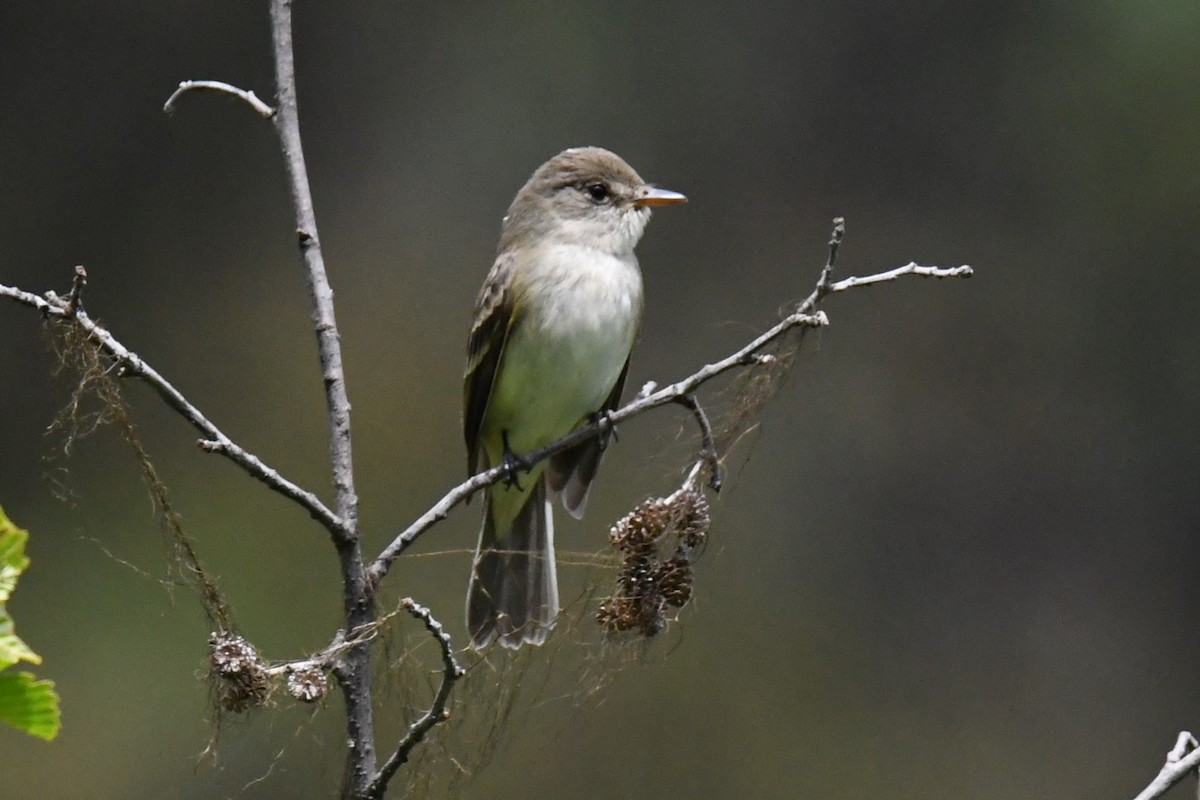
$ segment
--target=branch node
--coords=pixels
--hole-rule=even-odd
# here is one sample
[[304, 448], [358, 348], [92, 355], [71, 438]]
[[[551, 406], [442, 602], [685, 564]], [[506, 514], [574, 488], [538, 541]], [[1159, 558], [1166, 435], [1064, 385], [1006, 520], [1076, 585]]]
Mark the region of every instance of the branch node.
[[838, 251], [845, 234], [845, 218], [840, 216], [833, 219], [833, 228], [828, 245], [829, 251], [827, 262], [820, 275], [817, 286], [818, 298], [829, 292], [829, 282], [836, 262]]
[[1190, 774], [1200, 774], [1200, 747], [1197, 747], [1197, 741], [1188, 730], [1178, 733], [1176, 743], [1167, 754], [1165, 762], [1157, 775], [1133, 800], [1151, 800], [1162, 797], [1177, 783]]
[[1168, 752], [1166, 759], [1168, 763], [1175, 763], [1179, 761], [1198, 746], [1196, 738], [1188, 731], [1182, 731], [1178, 736], [1175, 746]]
[[753, 353], [747, 353], [740, 362], [745, 366], [768, 366], [777, 363], [778, 359], [775, 355], [771, 354]]
[[87, 273], [85, 267], [81, 265], [76, 265], [74, 272], [74, 276], [71, 289], [67, 296], [66, 301], [65, 310], [68, 316], [76, 317], [82, 306], [82, 295], [84, 287], [87, 285]]

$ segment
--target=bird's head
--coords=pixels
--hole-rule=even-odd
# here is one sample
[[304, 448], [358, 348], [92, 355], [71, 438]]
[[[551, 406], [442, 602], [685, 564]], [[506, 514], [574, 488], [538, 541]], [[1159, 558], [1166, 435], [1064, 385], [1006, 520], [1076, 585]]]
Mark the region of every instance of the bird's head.
[[505, 218], [501, 249], [518, 244], [527, 237], [549, 237], [559, 242], [593, 247], [618, 256], [631, 253], [643, 234], [653, 206], [686, 203], [685, 195], [648, 185], [622, 158], [607, 150], [596, 147], [579, 147], [563, 151], [539, 167], [516, 196]]

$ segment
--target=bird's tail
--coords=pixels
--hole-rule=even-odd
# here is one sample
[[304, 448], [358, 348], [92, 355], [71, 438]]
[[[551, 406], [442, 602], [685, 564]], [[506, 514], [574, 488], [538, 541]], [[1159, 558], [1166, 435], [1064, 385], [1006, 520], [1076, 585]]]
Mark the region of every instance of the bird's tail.
[[486, 494], [484, 519], [476, 552], [467, 601], [467, 622], [473, 648], [480, 649], [497, 639], [503, 647], [517, 648], [526, 643], [540, 646], [552, 628], [559, 610], [551, 510], [543, 477], [539, 476], [508, 530], [497, 533], [490, 492], [506, 490], [497, 486]]

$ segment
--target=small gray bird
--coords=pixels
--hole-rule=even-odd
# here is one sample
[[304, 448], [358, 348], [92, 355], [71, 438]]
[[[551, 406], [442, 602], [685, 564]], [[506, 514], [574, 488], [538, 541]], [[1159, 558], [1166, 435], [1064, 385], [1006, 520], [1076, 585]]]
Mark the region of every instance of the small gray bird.
[[540, 166], [515, 197], [503, 222], [498, 254], [477, 298], [464, 379], [464, 428], [470, 473], [504, 463], [511, 469], [510, 479], [488, 488], [467, 599], [467, 622], [473, 647], [482, 648], [497, 639], [505, 648], [544, 642], [559, 612], [551, 503], [558, 495], [571, 516], [581, 518], [605, 443], [593, 438], [521, 473], [517, 457], [563, 437], [595, 415], [618, 407], [642, 310], [642, 279], [634, 251], [655, 206], [687, 202], [684, 195], [647, 185], [621, 157], [597, 147], [567, 149]]

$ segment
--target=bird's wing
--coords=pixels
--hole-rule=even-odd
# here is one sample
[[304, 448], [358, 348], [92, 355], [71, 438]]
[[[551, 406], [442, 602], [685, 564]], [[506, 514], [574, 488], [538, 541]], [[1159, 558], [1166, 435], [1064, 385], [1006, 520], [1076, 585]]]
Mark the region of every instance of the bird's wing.
[[[561, 493], [563, 506], [576, 519], [581, 518], [585, 510], [591, 487], [607, 444], [608, 433], [583, 442], [550, 458], [547, 466], [546, 477], [551, 491], [556, 494]], [[628, 372], [631, 357], [629, 357], [604, 404], [598, 411], [611, 412], [618, 407]]]
[[482, 287], [475, 305], [475, 317], [468, 344], [468, 355], [464, 378], [464, 399], [463, 414], [464, 432], [468, 454], [468, 474], [474, 475], [479, 464], [480, 432], [498, 367], [513, 319], [515, 306], [511, 277], [516, 262], [513, 253], [503, 253], [495, 261]]

